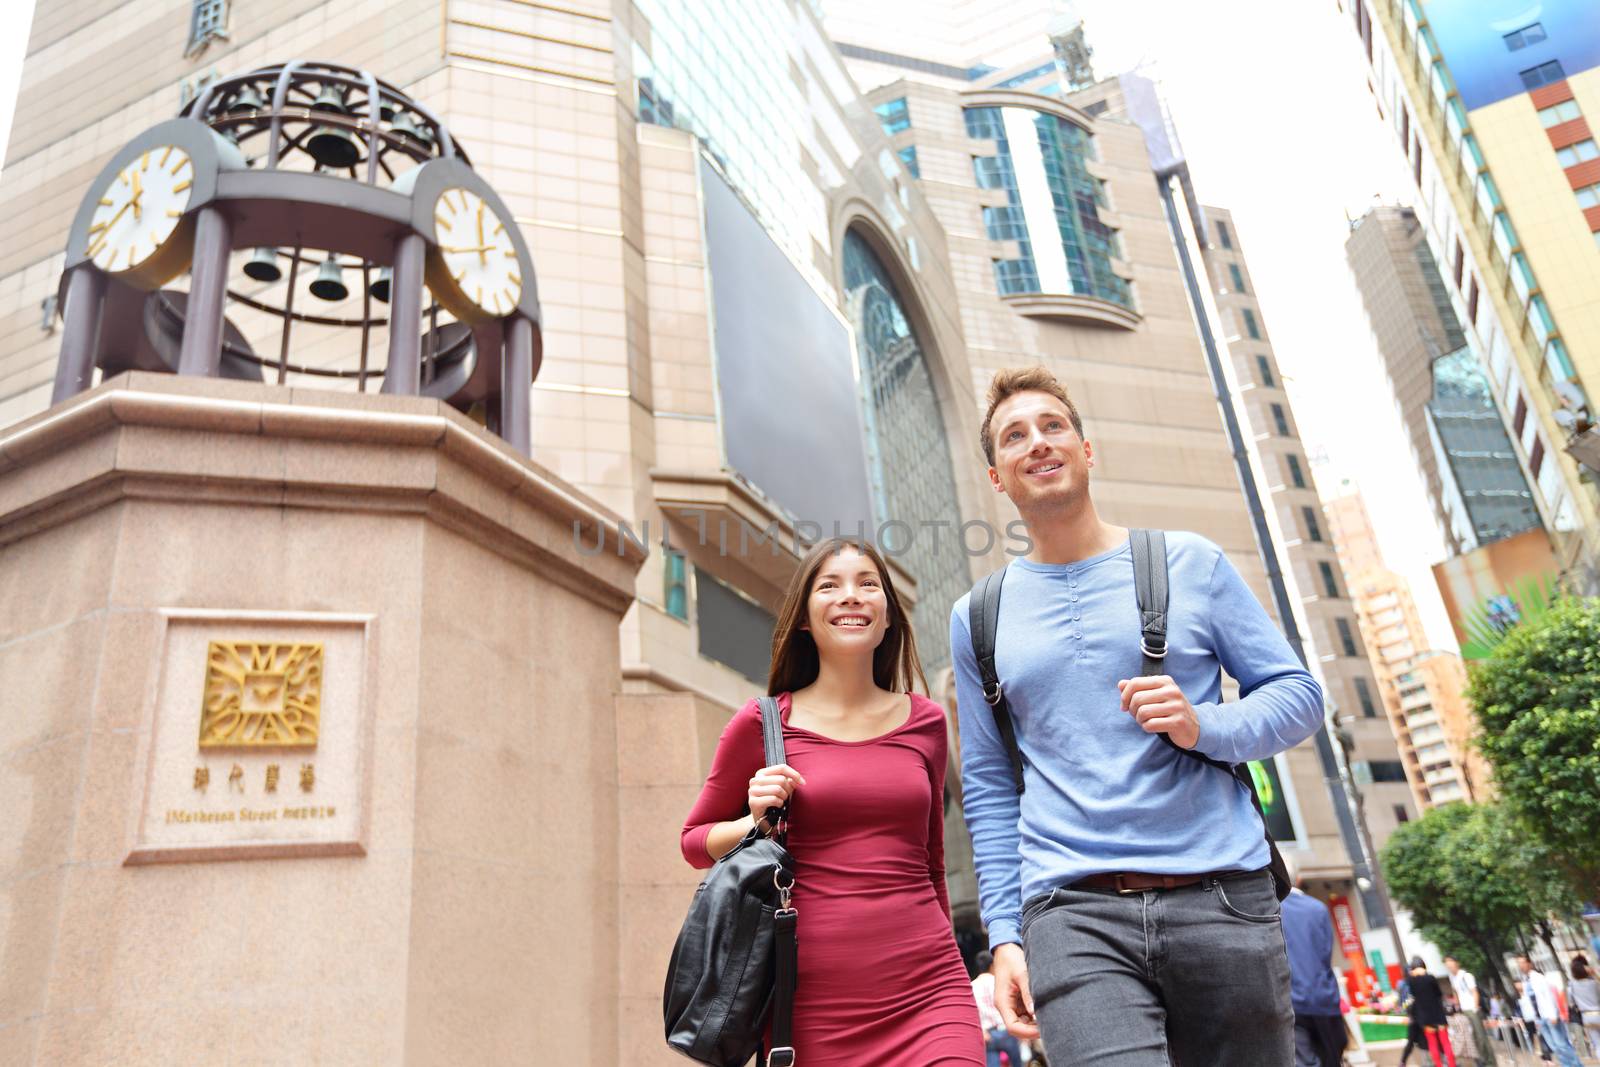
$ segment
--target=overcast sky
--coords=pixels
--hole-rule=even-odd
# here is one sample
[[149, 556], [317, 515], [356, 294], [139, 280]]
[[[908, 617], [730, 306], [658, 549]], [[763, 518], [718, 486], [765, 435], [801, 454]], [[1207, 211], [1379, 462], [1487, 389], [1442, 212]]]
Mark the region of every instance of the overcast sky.
[[[1450, 627], [1428, 569], [1444, 553], [1342, 252], [1349, 222], [1378, 202], [1411, 203], [1413, 189], [1391, 136], [1378, 119], [1355, 36], [1333, 0], [1231, 0], [1215, 6], [1186, 0], [1077, 0], [1101, 77], [1139, 67], [1164, 86], [1202, 200], [1231, 209], [1305, 444], [1329, 458], [1318, 479], [1353, 477], [1365, 494], [1389, 565], [1409, 578], [1432, 643], [1453, 649]], [[0, 166], [9, 131], [32, 6], [31, 0], [0, 0]]]

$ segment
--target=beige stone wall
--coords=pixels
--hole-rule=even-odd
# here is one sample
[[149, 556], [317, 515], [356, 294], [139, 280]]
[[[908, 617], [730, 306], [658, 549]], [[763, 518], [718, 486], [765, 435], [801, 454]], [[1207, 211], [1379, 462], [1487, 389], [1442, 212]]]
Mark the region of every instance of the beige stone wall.
[[[0, 784], [14, 827], [0, 851], [4, 957], [0, 985], [0, 1060], [9, 1063], [509, 1063], [558, 1047], [578, 1062], [614, 1062], [616, 1032], [573, 1022], [616, 1016], [619, 962], [618, 630], [640, 556], [579, 558], [570, 528], [616, 518], [430, 400], [323, 395], [259, 386], [133, 374], [0, 436], [0, 686], [7, 694]], [[162, 609], [361, 613], [375, 616], [365, 854], [125, 866], [145, 785]]]

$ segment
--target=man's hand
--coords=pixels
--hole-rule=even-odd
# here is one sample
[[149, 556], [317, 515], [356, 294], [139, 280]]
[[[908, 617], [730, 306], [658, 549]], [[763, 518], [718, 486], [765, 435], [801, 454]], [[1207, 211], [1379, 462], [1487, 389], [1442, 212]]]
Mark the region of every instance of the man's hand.
[[1166, 733], [1180, 748], [1191, 749], [1198, 743], [1200, 728], [1196, 711], [1170, 676], [1139, 677], [1118, 682], [1122, 709], [1131, 714], [1147, 733]]
[[1018, 1039], [1031, 1040], [1040, 1037], [1040, 1031], [1033, 1013], [1033, 1001], [1029, 985], [1027, 966], [1021, 946], [1013, 942], [994, 947], [991, 971], [995, 979], [995, 1002], [1008, 1031]]

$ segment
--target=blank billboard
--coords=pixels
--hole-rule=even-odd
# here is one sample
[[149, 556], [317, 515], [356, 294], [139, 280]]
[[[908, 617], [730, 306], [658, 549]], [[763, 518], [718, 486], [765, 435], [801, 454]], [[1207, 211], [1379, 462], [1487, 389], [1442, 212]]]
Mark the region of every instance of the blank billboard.
[[712, 293], [715, 365], [725, 457], [731, 467], [798, 519], [818, 523], [830, 534], [836, 521], [848, 533], [864, 523], [870, 532], [873, 518], [857, 382], [849, 328], [831, 304], [821, 298], [714, 168], [703, 157], [700, 164]]

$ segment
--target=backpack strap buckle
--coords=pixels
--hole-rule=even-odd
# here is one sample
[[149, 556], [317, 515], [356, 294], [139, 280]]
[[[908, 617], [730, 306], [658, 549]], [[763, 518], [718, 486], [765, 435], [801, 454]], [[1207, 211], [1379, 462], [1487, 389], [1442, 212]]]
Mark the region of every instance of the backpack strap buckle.
[[1004, 698], [1003, 685], [997, 680], [991, 685], [985, 684], [983, 690], [983, 696], [989, 706], [994, 707], [998, 706]]
[[766, 1067], [793, 1067], [796, 1062], [795, 1049], [790, 1046], [780, 1046], [772, 1049], [766, 1059]]
[[1146, 657], [1158, 660], [1163, 659], [1168, 651], [1164, 639], [1158, 645], [1152, 645], [1150, 638], [1146, 635], [1141, 637], [1141, 651]]

